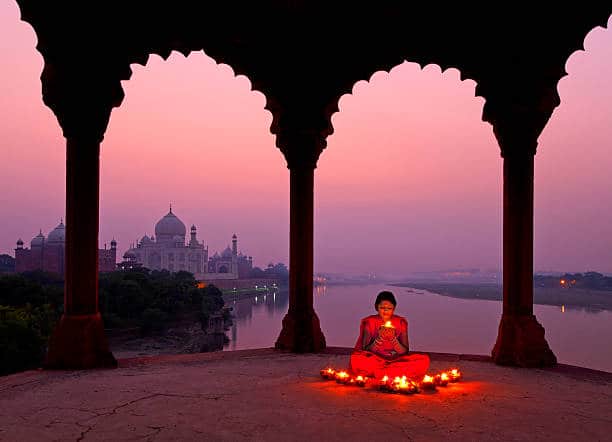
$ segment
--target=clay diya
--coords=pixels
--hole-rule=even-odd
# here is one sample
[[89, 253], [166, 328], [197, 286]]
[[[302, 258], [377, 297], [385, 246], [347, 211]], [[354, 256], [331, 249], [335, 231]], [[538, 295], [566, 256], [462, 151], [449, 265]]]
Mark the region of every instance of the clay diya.
[[335, 377], [337, 383], [342, 384], [346, 384], [350, 382], [350, 375], [345, 371], [338, 371], [340, 372], [336, 372]]
[[457, 382], [462, 379], [462, 374], [460, 370], [456, 368], [452, 369], [448, 372], [448, 373], [450, 380], [450, 382]]
[[434, 377], [427, 375], [425, 375], [422, 380], [420, 384], [420, 385], [423, 390], [428, 390], [432, 391], [436, 390], [436, 386], [435, 384]]
[[352, 379], [352, 380], [356, 386], [360, 387], [364, 387], [365, 386], [368, 379], [369, 378], [359, 375]]
[[330, 367], [328, 368], [327, 368], [320, 370], [320, 374], [323, 379], [327, 380], [331, 380], [335, 379], [335, 375], [336, 371], [332, 368]]
[[391, 391], [392, 389], [391, 383], [388, 376], [386, 375], [378, 381], [378, 388], [383, 391]]
[[410, 380], [405, 376], [400, 377], [402, 378], [398, 377], [394, 378], [392, 385], [392, 390], [399, 393], [406, 394], [413, 394], [418, 392], [418, 387], [416, 383]]
[[447, 386], [450, 378], [449, 377], [448, 373], [444, 372], [443, 372], [439, 374], [438, 374], [434, 377], [434, 381], [435, 385], [440, 386]]

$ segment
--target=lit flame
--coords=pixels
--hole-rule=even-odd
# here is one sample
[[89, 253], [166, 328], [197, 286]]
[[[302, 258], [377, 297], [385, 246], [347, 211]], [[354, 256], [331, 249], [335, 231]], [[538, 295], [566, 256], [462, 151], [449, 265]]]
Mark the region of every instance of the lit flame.
[[407, 380], [406, 376], [402, 376], [404, 377], [397, 377], [394, 379], [394, 383], [397, 388], [405, 389], [409, 387], [411, 385], [410, 384]]
[[388, 382], [389, 378], [386, 374], [381, 380], [381, 382]]
[[384, 327], [393, 328], [394, 328], [394, 327], [391, 322], [392, 321], [386, 321], [384, 325]]
[[444, 381], [448, 381], [449, 379], [449, 377], [447, 373], [443, 372], [440, 376], [441, 376], [441, 380]]
[[355, 380], [358, 381], [364, 381], [364, 380], [363, 376], [360, 375], [356, 377]]
[[452, 369], [450, 372], [450, 376], [452, 381], [458, 381], [462, 376], [461, 372], [457, 369]]
[[426, 375], [425, 375], [423, 379], [423, 382], [426, 383], [432, 383], [434, 379], [433, 378], [432, 376]]
[[349, 377], [348, 373], [344, 371], [341, 371], [336, 374], [337, 377], [341, 379], [345, 379], [345, 378]]

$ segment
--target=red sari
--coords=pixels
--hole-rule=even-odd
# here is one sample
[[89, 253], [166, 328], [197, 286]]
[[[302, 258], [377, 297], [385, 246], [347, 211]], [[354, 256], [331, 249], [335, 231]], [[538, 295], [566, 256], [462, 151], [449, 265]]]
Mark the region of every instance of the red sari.
[[379, 315], [372, 315], [361, 319], [360, 334], [350, 359], [350, 368], [353, 373], [371, 377], [381, 378], [385, 375], [392, 377], [405, 375], [410, 378], [420, 379], [425, 375], [430, 361], [427, 355], [408, 352], [408, 324], [405, 318], [395, 315], [390, 318], [395, 332], [395, 339], [385, 339], [376, 341], [379, 335], [379, 329], [384, 322]]

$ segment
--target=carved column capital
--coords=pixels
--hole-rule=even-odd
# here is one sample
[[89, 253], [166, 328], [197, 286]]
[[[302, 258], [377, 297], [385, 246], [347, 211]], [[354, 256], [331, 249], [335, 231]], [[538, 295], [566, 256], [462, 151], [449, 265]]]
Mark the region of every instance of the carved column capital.
[[272, 113], [273, 119], [270, 131], [276, 136], [276, 145], [284, 155], [289, 169], [302, 168], [315, 169], [320, 155], [327, 145], [327, 137], [333, 133], [333, 128], [330, 117], [338, 110], [337, 103], [338, 97], [330, 97], [313, 102], [308, 98], [285, 95], [280, 98], [268, 92], [266, 108]]
[[66, 138], [88, 140], [98, 142], [102, 141], [109, 121], [112, 108], [120, 105], [124, 97], [124, 93], [120, 81], [120, 75], [115, 75], [113, 71], [103, 66], [103, 62], [75, 64], [71, 62], [46, 62], [41, 76], [43, 96], [43, 101], [55, 114]]
[[305, 130], [287, 130], [277, 134], [277, 145], [283, 154], [287, 162], [288, 169], [315, 169], [320, 155], [327, 144], [326, 137], [321, 136], [317, 131]]
[[482, 120], [492, 124], [494, 133], [500, 147], [502, 157], [506, 158], [510, 156], [531, 154], [535, 156], [539, 136], [548, 122], [555, 108], [561, 103], [557, 90], [557, 82], [561, 76], [535, 77], [521, 78], [510, 75], [505, 79], [510, 84], [499, 82], [491, 83], [483, 82], [478, 84], [477, 95], [483, 96], [486, 100], [483, 110]]

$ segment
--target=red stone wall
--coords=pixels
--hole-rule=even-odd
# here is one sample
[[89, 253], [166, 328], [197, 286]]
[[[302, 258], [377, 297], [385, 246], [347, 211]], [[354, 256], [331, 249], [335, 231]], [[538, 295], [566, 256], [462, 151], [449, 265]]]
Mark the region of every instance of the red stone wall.
[[[15, 249], [15, 271], [18, 273], [37, 270], [42, 270], [46, 272], [55, 273], [60, 275], [64, 275], [65, 249], [61, 246], [50, 246], [46, 245], [42, 248], [26, 249]], [[99, 272], [106, 272], [114, 271], [116, 268], [116, 249], [99, 249]]]

